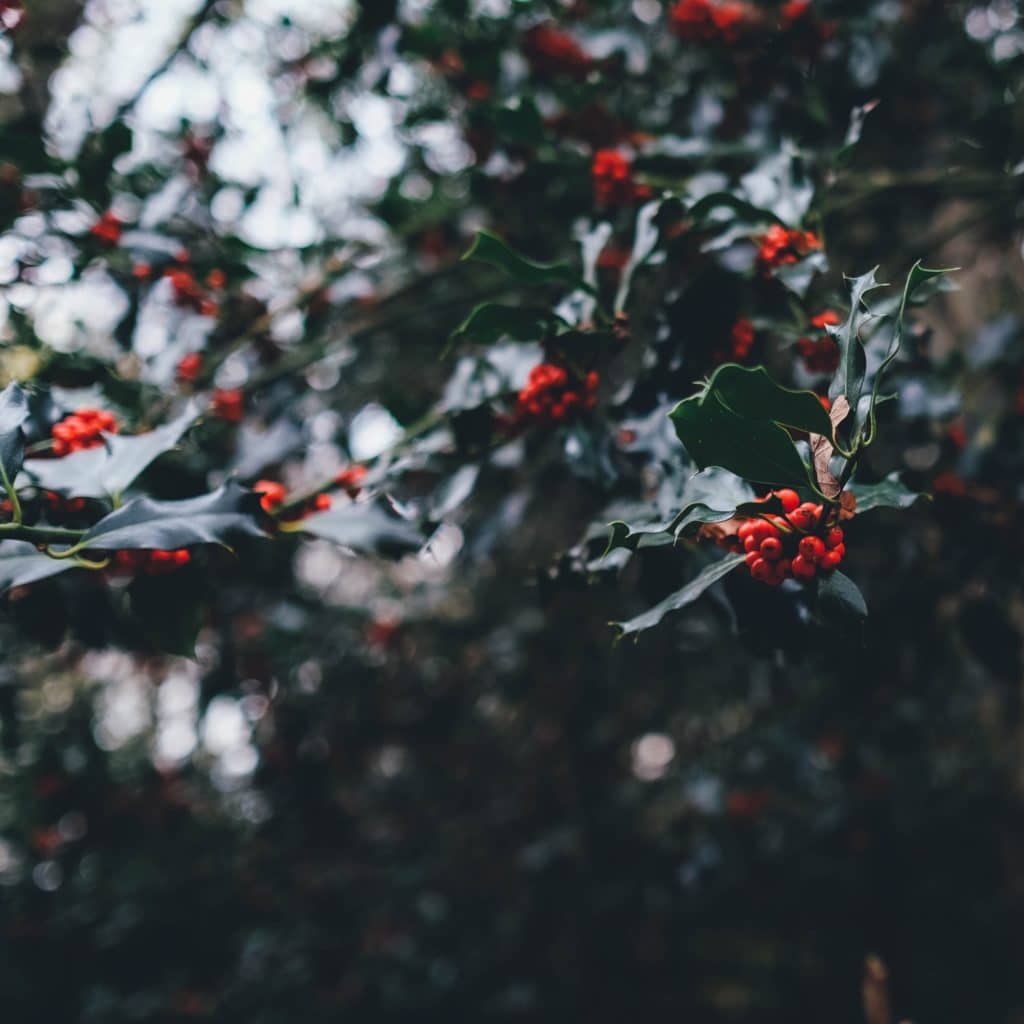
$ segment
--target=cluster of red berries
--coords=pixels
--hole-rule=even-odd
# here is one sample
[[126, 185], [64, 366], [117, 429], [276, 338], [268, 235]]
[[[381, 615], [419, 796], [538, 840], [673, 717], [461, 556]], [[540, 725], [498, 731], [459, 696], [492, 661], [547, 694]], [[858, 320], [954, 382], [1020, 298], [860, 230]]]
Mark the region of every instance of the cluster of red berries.
[[551, 424], [562, 422], [573, 414], [583, 410], [593, 408], [596, 403], [600, 378], [596, 371], [588, 372], [581, 382], [572, 380], [569, 373], [564, 367], [550, 363], [543, 363], [531, 369], [527, 385], [518, 393], [516, 412], [518, 421]]
[[229, 423], [240, 423], [244, 417], [245, 408], [244, 393], [239, 389], [218, 389], [213, 394], [211, 406], [212, 415]]
[[[279, 482], [270, 480], [259, 480], [253, 486], [253, 491], [260, 496], [260, 505], [266, 513], [272, 515], [276, 513], [286, 501], [289, 493], [286, 487]], [[301, 519], [315, 512], [321, 512], [329, 510], [332, 504], [331, 495], [322, 493], [312, 497], [302, 505], [290, 510], [282, 518], [286, 521], [292, 521]]]
[[591, 170], [596, 204], [600, 206], [624, 206], [649, 198], [652, 193], [650, 187], [635, 182], [631, 160], [619, 151], [614, 149], [601, 149], [594, 154]]
[[111, 562], [111, 571], [125, 574], [141, 572], [151, 575], [163, 575], [174, 571], [190, 563], [192, 554], [185, 548], [175, 550], [121, 550], [114, 553]]
[[768, 515], [748, 520], [741, 525], [736, 536], [743, 551], [752, 577], [771, 586], [778, 586], [787, 578], [810, 580], [820, 573], [829, 572], [837, 568], [845, 556], [844, 533], [839, 527], [828, 526], [823, 506], [810, 502], [802, 503], [796, 491], [785, 489], [773, 493], [782, 505], [783, 515]]
[[841, 318], [835, 311], [827, 310], [811, 318], [810, 325], [822, 333], [817, 337], [801, 337], [796, 344], [796, 348], [809, 372], [827, 374], [833, 373], [839, 363], [839, 350], [837, 342], [826, 331], [827, 326], [838, 326], [841, 322]]
[[115, 246], [120, 242], [123, 232], [123, 223], [119, 217], [108, 210], [100, 216], [90, 229], [90, 235], [106, 245]]
[[91, 408], [82, 408], [55, 424], [51, 430], [53, 456], [62, 457], [76, 451], [97, 447], [103, 444], [102, 433], [118, 433], [119, 426], [114, 415], [108, 411]]
[[769, 228], [767, 232], [755, 240], [758, 244], [757, 261], [758, 269], [762, 275], [769, 276], [773, 270], [781, 266], [794, 264], [812, 252], [822, 248], [821, 241], [814, 232], [787, 228], [777, 224]]
[[812, 57], [834, 31], [834, 26], [817, 21], [810, 0], [789, 0], [779, 9], [777, 22], [773, 23], [755, 6], [742, 0], [677, 0], [669, 14], [670, 28], [677, 36], [688, 42], [707, 43], [719, 43], [732, 46], [745, 37], [762, 36], [777, 29], [797, 36], [797, 48]]
[[710, 43], [719, 41], [730, 44], [736, 43], [743, 31], [755, 23], [757, 12], [748, 4], [734, 0], [679, 0], [671, 9], [669, 16], [670, 25], [673, 32], [685, 41]]
[[571, 36], [547, 24], [540, 24], [525, 32], [522, 49], [534, 73], [540, 76], [564, 75], [579, 80], [587, 77], [594, 64], [592, 59]]

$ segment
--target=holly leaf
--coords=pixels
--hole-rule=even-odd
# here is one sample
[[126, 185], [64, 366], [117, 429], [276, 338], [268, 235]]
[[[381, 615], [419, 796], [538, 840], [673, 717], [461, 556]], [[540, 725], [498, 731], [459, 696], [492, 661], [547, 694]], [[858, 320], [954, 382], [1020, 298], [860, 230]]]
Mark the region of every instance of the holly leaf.
[[399, 516], [385, 499], [380, 498], [367, 502], [357, 502], [333, 508], [326, 512], [310, 516], [302, 521], [301, 531], [361, 553], [398, 557], [420, 550], [425, 540], [420, 530], [413, 524]]
[[454, 344], [464, 339], [487, 345], [493, 344], [504, 337], [517, 341], [535, 341], [544, 338], [550, 330], [554, 317], [548, 310], [489, 302], [478, 305], [450, 336], [450, 343]]
[[74, 561], [54, 559], [42, 553], [31, 543], [21, 541], [10, 540], [0, 543], [0, 592], [5, 592], [12, 588], [29, 584], [57, 575], [76, 567]]
[[259, 495], [232, 482], [207, 495], [179, 501], [159, 501], [144, 497], [136, 499], [103, 518], [86, 533], [81, 542], [83, 548], [107, 551], [131, 549], [149, 549], [172, 550], [202, 544], [216, 544], [227, 547], [227, 539], [237, 535], [267, 536], [257, 523], [260, 515]]
[[880, 482], [869, 484], [852, 483], [848, 488], [856, 498], [856, 512], [860, 514], [880, 508], [906, 509], [928, 495], [909, 489], [899, 478], [898, 473], [893, 472]]
[[29, 414], [27, 395], [17, 383], [11, 383], [0, 394], [0, 472], [4, 486], [15, 480], [21, 468], [24, 456], [24, 440], [23, 425]]
[[876, 406], [879, 401], [879, 393], [884, 373], [897, 356], [901, 348], [906, 329], [905, 320], [907, 308], [918, 288], [926, 282], [951, 272], [956, 268], [932, 269], [924, 268], [918, 260], [908, 274], [889, 348], [874, 374], [869, 411], [869, 439], [873, 441], [876, 431]]
[[792, 391], [775, 384], [761, 367], [751, 370], [728, 363], [716, 371], [703, 392], [679, 403], [670, 414], [678, 437], [698, 467], [720, 466], [749, 481], [799, 487], [813, 485], [813, 481], [785, 426], [808, 432], [830, 432], [828, 416], [813, 393]]
[[707, 589], [744, 563], [746, 556], [738, 554], [728, 556], [705, 567], [699, 575], [684, 586], [647, 611], [629, 621], [612, 623], [620, 632], [621, 636], [640, 632], [658, 625], [667, 614], [681, 609], [697, 600]]
[[479, 231], [469, 250], [461, 257], [465, 261], [473, 260], [487, 263], [500, 269], [519, 283], [534, 286], [557, 283], [586, 290], [591, 290], [569, 263], [563, 261], [548, 263], [532, 261], [513, 250], [501, 239], [487, 231]]
[[828, 328], [828, 332], [837, 342], [839, 349], [839, 363], [829, 389], [829, 397], [834, 402], [841, 395], [846, 397], [851, 410], [856, 411], [863, 387], [866, 371], [866, 355], [859, 332], [872, 315], [864, 303], [865, 296], [871, 291], [885, 286], [876, 280], [877, 267], [867, 273], [851, 280], [851, 304], [849, 316], [841, 326]]
[[807, 433], [820, 433], [831, 434], [831, 421], [817, 396], [812, 391], [788, 389], [777, 384], [762, 366], [750, 368], [734, 364], [726, 364], [715, 370], [708, 387], [716, 390], [724, 404], [744, 417], [770, 420]]
[[869, 612], [862, 593], [855, 583], [839, 571], [834, 571], [820, 578], [818, 589], [818, 597], [823, 609], [846, 617], [865, 618]]
[[34, 484], [43, 489], [74, 497], [101, 498], [120, 496], [151, 463], [178, 444], [181, 438], [200, 416], [200, 406], [191, 400], [182, 413], [172, 421], [147, 433], [131, 436], [104, 434], [104, 446], [83, 450], [58, 459], [37, 458], [26, 460], [24, 470]]

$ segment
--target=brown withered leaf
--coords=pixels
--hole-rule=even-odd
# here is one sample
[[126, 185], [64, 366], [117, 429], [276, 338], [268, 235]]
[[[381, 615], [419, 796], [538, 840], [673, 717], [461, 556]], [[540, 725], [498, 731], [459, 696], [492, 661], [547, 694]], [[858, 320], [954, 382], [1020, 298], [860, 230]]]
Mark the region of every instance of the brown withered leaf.
[[847, 521], [853, 518], [856, 514], [857, 500], [855, 495], [849, 491], [845, 491], [840, 496], [840, 501], [839, 518], [840, 522]]
[[839, 482], [830, 472], [829, 464], [834, 452], [834, 436], [836, 430], [849, 414], [850, 406], [846, 397], [840, 394], [833, 403], [829, 413], [832, 429], [832, 438], [814, 434], [810, 435], [810, 444], [816, 476], [821, 492], [830, 499], [838, 497], [841, 490]]

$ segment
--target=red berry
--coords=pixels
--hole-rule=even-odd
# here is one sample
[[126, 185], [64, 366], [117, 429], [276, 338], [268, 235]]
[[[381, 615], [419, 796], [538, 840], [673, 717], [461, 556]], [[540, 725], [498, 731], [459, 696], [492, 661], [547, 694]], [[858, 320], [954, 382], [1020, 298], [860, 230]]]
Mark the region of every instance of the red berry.
[[807, 559], [813, 561], [817, 561], [825, 554], [826, 548], [824, 543], [818, 536], [808, 536], [801, 539], [799, 546], [800, 555]]
[[779, 499], [785, 512], [789, 513], [796, 509], [800, 504], [800, 498], [797, 492], [791, 489], [784, 489], [775, 492], [775, 496]]
[[831, 571], [838, 567], [842, 560], [842, 555], [839, 554], [837, 550], [831, 550], [826, 553], [819, 563], [822, 571]]
[[791, 568], [794, 575], [801, 578], [808, 579], [812, 578], [816, 573], [816, 567], [814, 563], [806, 558], [802, 555], [798, 555], [793, 559]]
[[781, 558], [783, 551], [782, 541], [775, 537], [768, 537], [760, 544], [760, 553], [767, 561], [776, 561]]
[[826, 543], [829, 548], [834, 548], [843, 543], [844, 539], [844, 533], [842, 529], [838, 528], [831, 528], [826, 535]]
[[761, 581], [765, 580], [771, 575], [772, 571], [770, 565], [762, 558], [758, 558], [750, 567], [752, 577]]

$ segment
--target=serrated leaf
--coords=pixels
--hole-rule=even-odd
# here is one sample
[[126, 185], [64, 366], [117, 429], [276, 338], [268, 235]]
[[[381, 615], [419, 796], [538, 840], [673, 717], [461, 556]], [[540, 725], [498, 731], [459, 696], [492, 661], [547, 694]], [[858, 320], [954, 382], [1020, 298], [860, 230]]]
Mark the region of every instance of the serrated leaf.
[[865, 618], [869, 612], [862, 593], [855, 583], [839, 571], [834, 571], [820, 578], [818, 589], [818, 596], [823, 609], [849, 617]]
[[505, 336], [516, 341], [535, 341], [543, 339], [548, 332], [554, 318], [551, 312], [543, 309], [488, 302], [478, 305], [453, 332], [450, 339], [452, 343], [465, 339], [489, 346]]
[[0, 543], [0, 592], [5, 592], [11, 588], [37, 582], [75, 568], [75, 563], [69, 560], [56, 560], [42, 553], [31, 543], [21, 541], [10, 540]]
[[148, 498], [138, 498], [103, 518], [86, 533], [81, 543], [85, 549], [108, 551], [139, 549], [171, 550], [202, 544], [226, 545], [227, 540], [237, 535], [266, 536], [258, 524], [260, 514], [259, 497], [252, 492], [232, 482], [207, 495], [179, 501], [159, 501]]
[[878, 403], [879, 393], [884, 373], [897, 356], [901, 348], [905, 330], [905, 319], [907, 308], [916, 290], [927, 281], [944, 275], [957, 268], [931, 269], [921, 266], [921, 262], [917, 261], [909, 272], [905, 285], [889, 349], [874, 375], [869, 412], [869, 440], [873, 441], [876, 430], [876, 407]]
[[190, 401], [183, 412], [172, 421], [147, 433], [131, 436], [104, 434], [104, 445], [71, 454], [59, 459], [26, 459], [24, 471], [38, 487], [72, 497], [101, 498], [120, 496], [145, 469], [161, 455], [174, 448], [200, 415], [200, 406]]
[[750, 368], [734, 364], [725, 364], [718, 368], [709, 380], [708, 389], [717, 391], [723, 403], [735, 412], [747, 418], [770, 420], [807, 433], [831, 434], [831, 422], [817, 395], [810, 391], [788, 389], [776, 383], [762, 366]]
[[302, 532], [362, 553], [397, 557], [420, 550], [425, 540], [420, 530], [413, 524], [397, 515], [385, 499], [379, 498], [369, 502], [359, 502], [333, 508], [326, 512], [307, 517], [302, 523]]
[[[606, 554], [615, 549], [624, 548], [629, 550], [672, 543], [690, 527], [727, 521], [736, 515], [738, 509], [748, 504], [753, 497], [753, 490], [740, 478], [719, 468], [710, 468], [689, 477], [678, 492], [659, 496], [657, 514], [641, 517], [633, 524], [619, 519], [610, 524], [611, 534]], [[666, 514], [666, 505], [669, 509], [678, 507], [679, 511]]]
[[742, 555], [731, 555], [707, 566], [696, 578], [652, 608], [638, 616], [625, 622], [614, 623], [622, 636], [637, 633], [658, 625], [667, 614], [681, 609], [694, 602], [709, 588], [743, 563], [746, 557]]
[[[678, 436], [693, 461], [702, 469], [711, 466], [720, 466], [749, 481], [772, 485], [806, 486], [811, 483], [808, 468], [801, 459], [787, 430], [772, 420], [742, 416], [723, 402], [717, 389], [709, 385], [703, 393], [680, 402], [670, 414]], [[798, 418], [787, 413], [787, 418]]]
[[27, 395], [17, 383], [11, 383], [0, 394], [0, 473], [7, 482], [13, 482], [20, 471], [24, 456], [24, 440], [23, 425], [29, 414]]
[[569, 263], [563, 261], [547, 263], [533, 261], [516, 252], [501, 239], [487, 231], [479, 231], [469, 250], [461, 257], [465, 261], [474, 260], [487, 263], [500, 269], [517, 281], [526, 285], [535, 286], [555, 283], [588, 290], [589, 288]]
[[894, 472], [881, 481], [873, 484], [863, 484], [853, 483], [848, 488], [857, 499], [856, 511], [858, 515], [880, 508], [906, 509], [928, 495], [910, 490], [900, 481], [898, 473]]
[[851, 280], [851, 304], [849, 316], [841, 326], [829, 329], [829, 333], [837, 342], [839, 349], [839, 362], [829, 389], [829, 397], [833, 402], [841, 395], [845, 395], [851, 410], [856, 410], [863, 387], [866, 370], [866, 356], [859, 333], [870, 314], [864, 307], [864, 297], [871, 291], [884, 286], [875, 279], [877, 267], [867, 273]]

